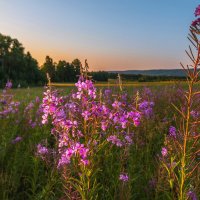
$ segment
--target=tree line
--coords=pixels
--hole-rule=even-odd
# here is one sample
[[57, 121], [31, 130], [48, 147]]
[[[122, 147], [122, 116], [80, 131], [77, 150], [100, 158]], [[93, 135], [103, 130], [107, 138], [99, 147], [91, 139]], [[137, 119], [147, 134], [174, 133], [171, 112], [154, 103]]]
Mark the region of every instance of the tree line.
[[8, 80], [12, 81], [14, 86], [30, 86], [43, 85], [47, 82], [46, 73], [48, 73], [51, 78], [51, 82], [73, 82], [77, 81], [78, 77], [80, 74], [81, 63], [79, 59], [74, 59], [71, 63], [61, 59], [58, 63], [54, 62], [50, 56], [46, 56], [45, 61], [41, 67], [35, 58], [33, 58], [30, 52], [25, 52], [25, 49], [21, 43], [16, 39], [14, 39], [9, 36], [4, 35], [0, 33], [0, 86], [3, 87]]
[[[47, 83], [46, 73], [48, 73], [51, 78], [51, 82], [76, 82], [81, 71], [81, 63], [79, 59], [74, 59], [71, 63], [64, 60], [59, 60], [57, 64], [50, 56], [46, 56], [44, 63], [40, 66], [35, 58], [33, 58], [30, 52], [25, 52], [25, 49], [21, 43], [16, 39], [14, 39], [9, 36], [4, 35], [0, 33], [0, 87], [3, 87], [8, 80], [12, 80], [14, 87], [21, 86], [41, 86]], [[122, 74], [122, 79], [133, 81], [139, 81], [143, 82], [148, 81], [157, 81], [177, 79], [182, 79], [179, 77], [152, 76], [140, 75], [130, 75]], [[99, 71], [97, 72], [89, 72], [89, 75], [96, 81], [107, 81], [110, 79], [117, 79], [117, 73], [109, 73], [105, 71]]]

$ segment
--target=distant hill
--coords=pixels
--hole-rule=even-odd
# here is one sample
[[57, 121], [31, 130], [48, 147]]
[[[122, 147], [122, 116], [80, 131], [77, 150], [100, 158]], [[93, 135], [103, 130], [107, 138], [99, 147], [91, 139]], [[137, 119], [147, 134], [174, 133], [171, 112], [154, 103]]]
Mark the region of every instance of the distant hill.
[[157, 69], [153, 70], [133, 70], [117, 71], [107, 71], [110, 73], [128, 74], [130, 74], [139, 75], [137, 74], [152, 76], [170, 76], [181, 77], [185, 77], [186, 75], [184, 70], [182, 69]]

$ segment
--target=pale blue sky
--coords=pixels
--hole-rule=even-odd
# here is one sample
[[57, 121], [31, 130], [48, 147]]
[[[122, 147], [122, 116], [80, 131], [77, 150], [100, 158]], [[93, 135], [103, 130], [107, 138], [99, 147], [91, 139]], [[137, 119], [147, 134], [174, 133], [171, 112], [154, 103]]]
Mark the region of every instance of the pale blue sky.
[[187, 37], [189, 26], [194, 17], [194, 11], [199, 2], [196, 0], [0, 0], [0, 32], [7, 35], [17, 38], [24, 46], [26, 50], [31, 52], [33, 56], [42, 64], [46, 55], [51, 56], [56, 62], [60, 59], [64, 59], [70, 62], [75, 58], [80, 58], [81, 62], [87, 57], [91, 69], [98, 70], [150, 69], [163, 68], [179, 68], [179, 61], [187, 62], [184, 51], [187, 47], [189, 43]]

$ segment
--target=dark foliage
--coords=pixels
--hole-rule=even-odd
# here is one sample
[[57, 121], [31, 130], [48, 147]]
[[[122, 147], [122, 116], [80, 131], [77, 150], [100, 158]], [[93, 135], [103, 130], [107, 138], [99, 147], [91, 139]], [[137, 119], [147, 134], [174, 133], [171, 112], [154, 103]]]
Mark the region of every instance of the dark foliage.
[[[75, 59], [70, 63], [64, 60], [61, 60], [56, 64], [50, 56], [46, 56], [44, 64], [39, 68], [37, 60], [33, 58], [29, 52], [26, 53], [22, 44], [18, 40], [2, 34], [0, 34], [0, 87], [3, 87], [8, 80], [12, 81], [14, 87], [21, 86], [21, 87], [32, 86], [39, 86], [43, 85], [47, 83], [46, 74], [48, 73], [51, 78], [51, 82], [76, 82], [80, 73], [81, 67], [81, 63], [79, 59]], [[182, 80], [185, 80], [185, 77], [157, 75], [152, 76], [143, 74], [121, 74], [122, 80], [143, 82], [156, 81]], [[118, 72], [113, 72], [99, 71], [97, 72], [90, 72], [89, 74], [93, 79], [95, 81], [102, 81], [106, 82], [110, 79], [116, 79]]]

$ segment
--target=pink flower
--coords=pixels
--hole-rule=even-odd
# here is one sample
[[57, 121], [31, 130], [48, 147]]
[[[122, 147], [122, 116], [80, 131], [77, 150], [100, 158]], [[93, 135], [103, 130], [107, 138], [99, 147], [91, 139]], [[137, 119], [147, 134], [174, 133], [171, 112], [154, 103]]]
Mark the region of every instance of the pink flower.
[[22, 137], [18, 136], [16, 138], [12, 140], [12, 144], [15, 144], [21, 141], [22, 139]]
[[40, 144], [38, 144], [37, 147], [37, 151], [38, 155], [42, 156], [48, 153], [48, 149], [44, 146], [43, 146]]
[[175, 127], [174, 126], [170, 126], [169, 129], [169, 136], [173, 138], [176, 138], [176, 132], [177, 132]]
[[195, 13], [194, 13], [196, 17], [199, 16], [200, 16], [200, 6], [199, 4], [195, 11]]
[[129, 178], [127, 173], [122, 173], [121, 175], [120, 173], [119, 180], [120, 180], [124, 182], [126, 182], [130, 179]]
[[163, 157], [167, 156], [168, 151], [167, 150], [164, 146], [161, 151], [161, 153]]
[[200, 18], [199, 18], [195, 20], [194, 20], [191, 25], [195, 27], [195, 26], [200, 25]]
[[10, 81], [9, 80], [6, 84], [6, 88], [9, 89], [12, 87], [12, 82]]

